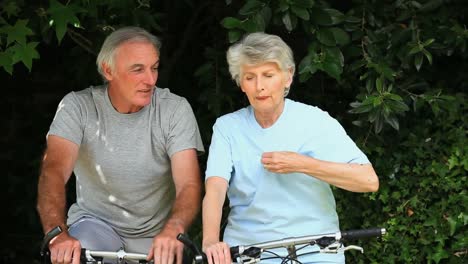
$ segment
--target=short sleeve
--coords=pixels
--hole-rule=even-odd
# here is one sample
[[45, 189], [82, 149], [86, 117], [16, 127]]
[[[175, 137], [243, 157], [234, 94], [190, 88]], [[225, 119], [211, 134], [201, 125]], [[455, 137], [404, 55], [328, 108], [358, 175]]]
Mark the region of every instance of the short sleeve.
[[222, 122], [218, 119], [213, 127], [213, 133], [209, 150], [205, 180], [210, 177], [217, 176], [221, 177], [229, 181], [231, 177], [233, 170], [233, 166], [231, 146], [230, 142], [227, 136], [223, 133], [223, 129]]
[[315, 158], [328, 161], [336, 162], [365, 164], [370, 163], [367, 157], [358, 147], [355, 143], [349, 136], [339, 122], [335, 119], [331, 117], [328, 113], [324, 112], [325, 116], [321, 123], [322, 131], [319, 142], [319, 150], [315, 154]]
[[84, 114], [80, 106], [75, 94], [71, 92], [64, 97], [59, 104], [55, 115], [47, 135], [56, 135], [71, 141], [80, 146], [83, 136], [83, 118]]
[[169, 133], [166, 146], [168, 154], [170, 157], [177, 152], [188, 149], [196, 149], [199, 154], [204, 152], [204, 148], [198, 126], [195, 116], [190, 105], [185, 98], [182, 98], [172, 117], [170, 121]]

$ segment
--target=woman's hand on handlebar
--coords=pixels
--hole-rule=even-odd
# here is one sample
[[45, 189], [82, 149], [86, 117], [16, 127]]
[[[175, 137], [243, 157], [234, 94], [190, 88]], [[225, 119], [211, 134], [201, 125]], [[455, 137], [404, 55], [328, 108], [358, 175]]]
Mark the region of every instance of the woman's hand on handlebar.
[[66, 230], [53, 239], [49, 244], [49, 248], [51, 261], [52, 264], [80, 264], [80, 256], [81, 246], [80, 242], [76, 239], [70, 236]]
[[204, 253], [205, 253], [207, 258], [208, 264], [230, 264], [232, 263], [229, 245], [224, 242], [220, 242], [218, 241], [216, 242], [209, 243], [204, 243], [203, 248]]

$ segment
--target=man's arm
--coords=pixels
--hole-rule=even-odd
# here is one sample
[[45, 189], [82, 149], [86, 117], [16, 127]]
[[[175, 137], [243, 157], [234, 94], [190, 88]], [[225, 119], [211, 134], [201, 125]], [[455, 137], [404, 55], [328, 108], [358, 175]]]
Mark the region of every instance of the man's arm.
[[174, 263], [174, 256], [177, 263], [182, 263], [182, 258], [183, 244], [176, 239], [178, 234], [186, 232], [199, 211], [201, 202], [201, 181], [197, 154], [195, 149], [188, 149], [175, 153], [171, 158], [171, 168], [176, 191], [176, 195], [171, 214], [161, 232], [154, 238], [152, 247], [148, 255], [148, 259], [154, 258], [156, 263]]
[[37, 208], [42, 224], [44, 233], [48, 232], [56, 226], [61, 226], [63, 231], [56, 239], [52, 240], [49, 246], [52, 262], [71, 263], [72, 256], [78, 254], [76, 258], [74, 258], [73, 263], [79, 263], [79, 251], [80, 249], [79, 242], [68, 235], [66, 224], [66, 184], [70, 177], [78, 155], [79, 146], [72, 142], [57, 136], [49, 135], [47, 141], [47, 147], [43, 158], [38, 187]]

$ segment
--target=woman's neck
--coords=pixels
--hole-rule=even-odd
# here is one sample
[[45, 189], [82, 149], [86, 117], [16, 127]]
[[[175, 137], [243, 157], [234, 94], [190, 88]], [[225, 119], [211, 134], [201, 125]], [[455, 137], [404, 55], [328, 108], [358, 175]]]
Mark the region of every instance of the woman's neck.
[[257, 122], [262, 128], [268, 128], [274, 125], [281, 115], [284, 109], [285, 104], [283, 102], [278, 108], [268, 111], [261, 111], [254, 109], [254, 115]]

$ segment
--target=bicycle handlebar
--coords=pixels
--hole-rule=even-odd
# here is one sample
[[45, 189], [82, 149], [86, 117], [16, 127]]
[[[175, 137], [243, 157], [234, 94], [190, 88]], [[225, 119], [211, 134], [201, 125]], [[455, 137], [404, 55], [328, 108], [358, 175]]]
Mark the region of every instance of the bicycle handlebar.
[[[346, 231], [316, 235], [296, 237], [292, 237], [276, 240], [269, 241], [247, 245], [239, 245], [230, 247], [231, 259], [236, 262], [240, 256], [245, 256], [251, 258], [259, 258], [262, 252], [269, 249], [282, 248], [286, 248], [299, 245], [317, 245], [327, 253], [337, 253], [342, 242], [350, 240], [375, 237], [379, 237], [386, 234], [386, 228], [370, 228], [368, 229], [350, 230]], [[194, 244], [186, 235], [181, 233], [177, 237], [177, 239], [186, 245], [193, 252], [195, 263], [207, 263], [207, 256], [197, 248]], [[351, 245], [342, 249], [343, 251], [350, 250], [359, 250], [363, 253], [363, 249], [357, 246]]]
[[138, 263], [153, 263], [153, 261], [146, 261], [148, 255], [137, 253], [128, 253], [121, 249], [118, 251], [98, 251], [82, 248], [81, 251], [80, 263], [100, 263], [104, 258], [113, 259], [119, 261], [120, 264], [124, 260], [135, 260], [140, 262]]
[[[124, 260], [135, 260], [140, 262], [138, 263], [153, 263], [153, 261], [146, 261], [148, 255], [137, 253], [131, 253], [125, 252], [122, 248], [118, 251], [98, 251], [82, 248], [80, 256], [80, 263], [84, 264], [89, 263], [103, 263], [104, 258], [117, 260], [119, 264]], [[47, 233], [43, 240], [40, 253], [43, 263], [50, 263], [50, 255], [48, 250], [48, 246], [51, 240], [62, 232], [62, 229], [58, 226], [48, 233]]]

